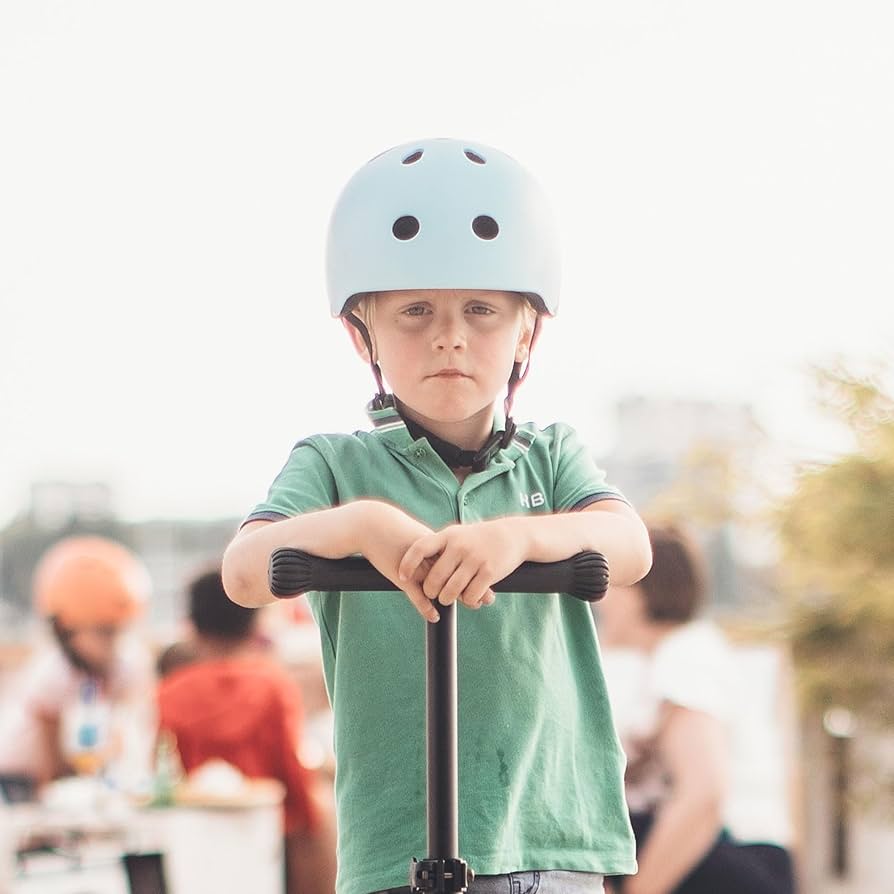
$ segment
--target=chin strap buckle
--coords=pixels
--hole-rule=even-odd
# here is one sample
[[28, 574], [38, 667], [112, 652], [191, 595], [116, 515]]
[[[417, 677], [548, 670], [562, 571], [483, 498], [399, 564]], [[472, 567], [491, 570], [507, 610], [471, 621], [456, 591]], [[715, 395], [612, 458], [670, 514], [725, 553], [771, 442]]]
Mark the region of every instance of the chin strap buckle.
[[473, 472], [481, 472], [486, 468], [491, 459], [501, 450], [509, 446], [516, 431], [516, 426], [512, 418], [507, 418], [505, 429], [492, 435], [485, 444], [472, 458], [471, 467]]

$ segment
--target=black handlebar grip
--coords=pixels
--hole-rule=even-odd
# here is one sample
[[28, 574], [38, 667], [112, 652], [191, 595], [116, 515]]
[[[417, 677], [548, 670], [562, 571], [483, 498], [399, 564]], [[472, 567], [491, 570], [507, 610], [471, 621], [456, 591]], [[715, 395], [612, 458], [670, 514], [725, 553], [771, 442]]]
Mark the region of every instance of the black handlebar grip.
[[[309, 591], [393, 591], [399, 589], [363, 557], [351, 557], [335, 560], [321, 558], [293, 548], [283, 547], [273, 551], [269, 565], [269, 585], [271, 593], [278, 598], [288, 598]], [[587, 602], [595, 602], [604, 596], [609, 584], [609, 571], [606, 559], [599, 553], [585, 550], [566, 560], [548, 563], [526, 562], [491, 588], [497, 592], [542, 593], [566, 593]]]

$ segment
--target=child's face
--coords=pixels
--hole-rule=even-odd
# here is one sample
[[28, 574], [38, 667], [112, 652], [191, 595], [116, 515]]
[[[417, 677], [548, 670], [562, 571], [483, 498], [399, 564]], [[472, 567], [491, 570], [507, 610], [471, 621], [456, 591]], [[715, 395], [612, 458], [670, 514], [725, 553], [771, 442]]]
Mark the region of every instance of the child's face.
[[89, 666], [93, 672], [101, 674], [106, 672], [112, 665], [114, 658], [118, 636], [118, 631], [115, 627], [99, 625], [67, 629], [63, 630], [62, 634], [66, 640], [69, 648], [79, 656], [83, 662]]
[[[505, 389], [514, 363], [526, 359], [531, 337], [532, 318], [520, 296], [511, 292], [476, 290], [409, 290], [377, 293], [369, 318], [370, 328], [377, 356], [385, 378], [402, 403], [426, 419], [444, 423], [463, 422], [481, 413], [489, 423], [495, 398]], [[362, 355], [367, 354], [361, 340], [355, 335], [355, 344]]]

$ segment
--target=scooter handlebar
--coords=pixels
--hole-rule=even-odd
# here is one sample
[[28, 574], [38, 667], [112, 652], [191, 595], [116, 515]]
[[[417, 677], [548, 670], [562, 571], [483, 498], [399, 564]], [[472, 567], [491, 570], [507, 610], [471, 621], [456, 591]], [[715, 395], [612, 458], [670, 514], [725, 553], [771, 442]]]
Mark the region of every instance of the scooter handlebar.
[[[272, 553], [269, 565], [269, 585], [271, 593], [278, 598], [289, 598], [308, 591], [395, 591], [400, 589], [362, 557], [349, 557], [335, 560], [318, 557], [295, 548], [281, 547]], [[604, 596], [609, 584], [609, 570], [605, 558], [599, 552], [583, 551], [565, 560], [547, 563], [526, 562], [492, 586], [493, 591], [508, 593], [565, 593], [587, 602], [596, 602]]]

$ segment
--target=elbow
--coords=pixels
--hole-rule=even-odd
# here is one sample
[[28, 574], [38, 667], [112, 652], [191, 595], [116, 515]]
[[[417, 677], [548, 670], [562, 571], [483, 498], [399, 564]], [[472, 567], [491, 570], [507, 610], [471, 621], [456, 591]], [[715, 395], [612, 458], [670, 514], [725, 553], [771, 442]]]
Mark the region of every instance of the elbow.
[[724, 806], [722, 798], [711, 795], [705, 791], [675, 791], [659, 808], [659, 812], [672, 814], [676, 817], [676, 821], [687, 828], [693, 840], [701, 840], [705, 842], [712, 842], [724, 827]]
[[223, 557], [221, 569], [221, 574], [224, 590], [231, 601], [246, 608], [254, 608], [270, 601], [270, 595], [266, 594], [260, 598], [257, 593], [257, 585], [251, 570], [249, 558], [244, 547], [244, 542], [237, 537], [227, 548]]
[[679, 792], [679, 797], [686, 803], [688, 811], [694, 822], [698, 822], [708, 829], [719, 831], [723, 825], [726, 800], [726, 785], [721, 778], [701, 780], [699, 784], [686, 786], [684, 791]]
[[613, 574], [613, 583], [617, 586], [633, 586], [644, 578], [650, 571], [652, 564], [652, 553], [651, 544], [647, 528], [639, 517], [633, 517], [627, 520], [630, 526], [630, 546], [628, 550], [627, 559], [619, 569], [617, 575]]
[[608, 500], [597, 503], [586, 510], [594, 513], [594, 526], [590, 542], [595, 545], [589, 547], [604, 552], [609, 562], [613, 585], [620, 587], [633, 586], [649, 573], [652, 563], [652, 549], [648, 530], [644, 522], [626, 502]]
[[724, 802], [722, 798], [710, 797], [702, 801], [700, 815], [708, 833], [712, 838], [720, 833], [724, 826]]
[[697, 800], [699, 811], [704, 818], [706, 822], [719, 828], [723, 823], [725, 798], [723, 789], [718, 786], [702, 793]]
[[653, 559], [651, 545], [647, 531], [643, 525], [643, 530], [640, 544], [634, 569], [634, 578], [633, 583], [637, 583], [645, 577], [651, 569]]

